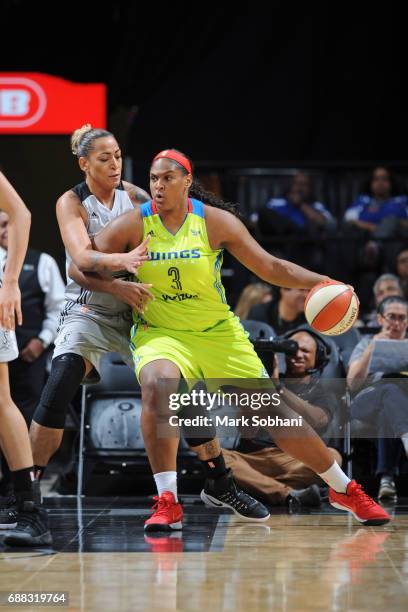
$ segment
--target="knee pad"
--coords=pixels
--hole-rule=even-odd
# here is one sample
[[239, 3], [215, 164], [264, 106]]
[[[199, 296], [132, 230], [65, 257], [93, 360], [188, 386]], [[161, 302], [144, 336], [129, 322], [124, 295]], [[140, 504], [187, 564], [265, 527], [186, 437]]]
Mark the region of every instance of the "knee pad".
[[60, 429], [64, 428], [69, 405], [80, 385], [86, 370], [84, 360], [81, 356], [71, 353], [66, 353], [53, 358], [50, 376], [43, 390], [39, 404], [33, 416], [33, 421], [45, 427]]
[[198, 423], [194, 425], [186, 425], [183, 420], [181, 427], [180, 427], [185, 440], [189, 446], [194, 447], [210, 442], [216, 437], [216, 427], [212, 424], [206, 424], [205, 418], [210, 419], [211, 417], [210, 412], [201, 406], [196, 406], [190, 405], [185, 407], [177, 415], [183, 419], [190, 419], [197, 418]]

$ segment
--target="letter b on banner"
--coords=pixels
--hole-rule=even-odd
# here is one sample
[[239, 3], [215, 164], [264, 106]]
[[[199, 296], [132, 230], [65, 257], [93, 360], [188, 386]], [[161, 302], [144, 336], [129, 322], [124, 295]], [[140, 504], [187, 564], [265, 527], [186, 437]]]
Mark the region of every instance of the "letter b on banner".
[[27, 90], [19, 89], [4, 89], [0, 91], [0, 115], [12, 117], [20, 117], [28, 114], [29, 110], [30, 95]]

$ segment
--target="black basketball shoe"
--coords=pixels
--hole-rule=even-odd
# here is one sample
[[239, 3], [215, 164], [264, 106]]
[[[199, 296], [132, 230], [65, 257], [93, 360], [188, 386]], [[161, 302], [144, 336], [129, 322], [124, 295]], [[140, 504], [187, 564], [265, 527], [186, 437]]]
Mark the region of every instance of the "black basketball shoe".
[[5, 536], [3, 541], [5, 545], [10, 546], [32, 547], [48, 545], [52, 545], [52, 537], [48, 525], [48, 519], [46, 510], [40, 507], [36, 506], [34, 502], [30, 501], [24, 501], [19, 504], [17, 512], [17, 526]]
[[201, 492], [200, 498], [206, 505], [219, 508], [224, 507], [231, 509], [239, 517], [247, 521], [266, 521], [270, 516], [268, 509], [261, 503], [240, 489], [237, 485], [229, 468], [226, 474], [216, 479], [207, 479], [204, 488]]
[[319, 507], [321, 504], [321, 499], [319, 487], [315, 484], [313, 484], [306, 488], [298, 490], [292, 490], [287, 499], [288, 508], [294, 511], [299, 510], [303, 508], [310, 508]]
[[0, 505], [0, 529], [14, 529], [17, 525], [17, 504], [16, 499], [14, 495], [9, 495], [9, 496], [1, 498]]
[[42, 498], [40, 481], [36, 478], [32, 483], [33, 498], [36, 506], [41, 506], [42, 504]]

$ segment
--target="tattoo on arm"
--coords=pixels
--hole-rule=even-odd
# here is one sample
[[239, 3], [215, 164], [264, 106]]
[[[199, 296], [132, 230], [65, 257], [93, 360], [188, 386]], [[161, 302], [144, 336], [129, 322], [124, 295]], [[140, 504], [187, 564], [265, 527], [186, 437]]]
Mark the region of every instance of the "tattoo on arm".
[[94, 253], [96, 254], [91, 254], [91, 262], [90, 271], [94, 271], [98, 270], [98, 265], [100, 261], [101, 257], [102, 256], [98, 253]]
[[142, 189], [134, 185], [131, 185], [130, 189], [129, 187], [128, 193], [131, 199], [134, 203], [141, 204], [151, 199], [148, 193]]
[[81, 204], [80, 203], [80, 200], [76, 193], [72, 190], [71, 190], [66, 193], [66, 194], [69, 199], [71, 199], [77, 203]]
[[102, 265], [101, 262], [102, 254], [100, 253], [92, 253], [91, 256], [91, 262], [92, 262], [89, 269], [90, 272], [97, 272], [104, 273], [109, 272], [109, 268], [105, 265]]

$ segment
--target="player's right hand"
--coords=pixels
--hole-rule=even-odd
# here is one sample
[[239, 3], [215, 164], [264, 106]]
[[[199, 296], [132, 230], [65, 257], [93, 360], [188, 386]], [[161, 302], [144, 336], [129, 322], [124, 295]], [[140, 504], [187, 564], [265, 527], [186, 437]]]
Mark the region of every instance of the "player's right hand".
[[149, 259], [148, 250], [148, 244], [151, 238], [150, 233], [143, 241], [140, 245], [131, 251], [123, 255], [123, 259], [124, 269], [133, 274], [135, 274], [137, 270], [145, 261]]
[[127, 304], [133, 309], [141, 313], [142, 314], [146, 306], [151, 299], [154, 299], [154, 295], [148, 290], [152, 287], [152, 284], [137, 283], [128, 281], [118, 280], [116, 283], [116, 287], [115, 294], [118, 299]]
[[22, 325], [21, 299], [21, 295], [18, 283], [8, 283], [5, 281], [0, 291], [0, 327], [6, 330], [15, 330], [16, 318], [18, 325]]

